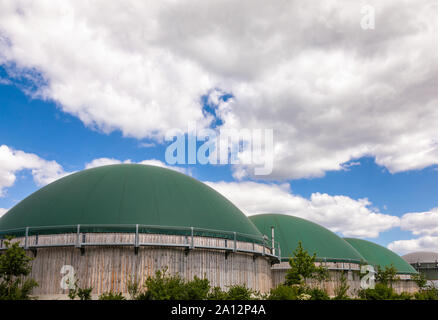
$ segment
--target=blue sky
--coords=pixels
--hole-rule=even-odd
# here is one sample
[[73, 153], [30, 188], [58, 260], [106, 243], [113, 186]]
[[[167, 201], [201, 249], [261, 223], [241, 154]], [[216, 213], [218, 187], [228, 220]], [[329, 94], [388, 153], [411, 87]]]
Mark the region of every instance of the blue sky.
[[[82, 170], [85, 164], [96, 158], [111, 158], [136, 161], [147, 159], [157, 159], [165, 162], [164, 154], [167, 144], [148, 142], [156, 146], [142, 147], [138, 139], [122, 137], [121, 132], [117, 131], [107, 134], [85, 127], [83, 123], [75, 117], [61, 111], [53, 101], [45, 101], [29, 97], [14, 84], [15, 79], [8, 78], [3, 72], [3, 79], [8, 79], [12, 83], [0, 85], [0, 131], [1, 143], [16, 149], [36, 154], [45, 159], [54, 160], [63, 166], [66, 171]], [[407, 212], [422, 212], [438, 206], [436, 191], [438, 187], [438, 171], [431, 167], [420, 170], [391, 174], [383, 167], [377, 165], [372, 157], [364, 157], [353, 161], [356, 163], [347, 170], [328, 172], [324, 177], [293, 180], [289, 181], [293, 192], [306, 198], [317, 192], [333, 195], [344, 195], [355, 199], [368, 198], [379, 211], [400, 217]], [[23, 170], [18, 175], [16, 183], [8, 189], [5, 197], [0, 198], [0, 207], [9, 208], [33, 192], [39, 189], [28, 170]], [[211, 165], [185, 165], [194, 177], [203, 181], [234, 181], [230, 165], [215, 166]], [[369, 239], [385, 246], [392, 241], [412, 238], [412, 233], [395, 228], [380, 234], [379, 238]]]
[[[76, 1], [6, 4], [0, 11], [0, 215], [37, 189], [71, 172], [109, 163], [134, 162], [167, 166], [193, 176], [221, 192], [247, 214], [274, 212], [296, 215], [319, 223], [342, 236], [366, 238], [386, 246], [400, 254], [420, 250], [438, 250], [438, 201], [436, 197], [438, 170], [438, 100], [436, 94], [438, 83], [438, 60], [436, 56], [437, 8], [427, 0], [419, 0], [416, 4], [371, 0], [367, 4], [377, 9], [373, 28], [364, 28], [361, 4], [340, 0], [321, 6], [312, 2], [294, 3], [273, 4], [268, 10], [262, 5], [194, 1], [193, 7], [171, 2], [163, 6], [154, 3], [136, 3], [136, 12], [125, 12], [121, 3], [110, 6], [94, 3], [86, 8]], [[255, 175], [255, 163], [230, 165], [173, 165], [166, 162], [165, 151], [169, 143], [163, 138], [175, 129], [186, 130], [190, 123], [196, 123], [198, 129], [231, 130], [273, 130], [273, 171], [267, 176]]]

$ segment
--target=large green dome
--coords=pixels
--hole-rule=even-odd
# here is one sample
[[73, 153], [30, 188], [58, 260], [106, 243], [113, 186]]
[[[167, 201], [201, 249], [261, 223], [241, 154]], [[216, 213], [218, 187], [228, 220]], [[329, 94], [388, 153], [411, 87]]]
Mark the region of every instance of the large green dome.
[[256, 225], [260, 232], [266, 235], [271, 239], [271, 227], [274, 226], [274, 240], [280, 242], [282, 261], [287, 261], [297, 247], [300, 241], [304, 249], [310, 254], [316, 253], [317, 259], [324, 261], [355, 262], [359, 263], [365, 260], [352, 246], [334, 233], [327, 229], [319, 225], [304, 219], [284, 214], [258, 214], [250, 217], [250, 220]]
[[411, 265], [398, 255], [392, 251], [386, 248], [372, 242], [360, 239], [352, 238], [346, 238], [344, 239], [359, 251], [365, 258], [369, 263], [375, 266], [379, 266], [383, 268], [392, 264], [397, 270], [397, 273], [402, 274], [416, 274], [417, 272]]
[[[53, 226], [53, 232], [65, 230], [60, 226], [71, 225], [130, 225], [134, 224], [173, 227], [192, 227], [228, 231], [261, 237], [259, 231], [243, 213], [229, 201], [210, 187], [184, 174], [171, 170], [154, 166], [134, 164], [124, 164], [99, 167], [75, 173], [58, 180], [35, 192], [7, 212], [0, 220], [0, 231], [26, 227]], [[99, 230], [106, 231], [105, 228]]]

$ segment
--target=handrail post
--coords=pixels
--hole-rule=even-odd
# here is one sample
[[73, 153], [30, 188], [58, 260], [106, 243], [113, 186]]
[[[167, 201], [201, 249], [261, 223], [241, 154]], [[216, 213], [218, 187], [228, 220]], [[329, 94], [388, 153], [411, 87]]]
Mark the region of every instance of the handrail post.
[[137, 247], [135, 248], [139, 247], [139, 226], [137, 223], [136, 226], [134, 246]]
[[191, 227], [191, 249], [194, 249], [194, 227]]
[[237, 236], [235, 231], [234, 234], [234, 247], [233, 251], [236, 252], [237, 250]]
[[278, 258], [281, 264], [281, 247], [279, 242], [278, 244]]
[[81, 244], [80, 233], [80, 224], [78, 224], [77, 227], [77, 248], [81, 248]]
[[265, 256], [265, 237], [263, 234], [262, 247], [262, 256]]
[[28, 241], [29, 227], [26, 227], [25, 230], [25, 238], [24, 249], [28, 249]]

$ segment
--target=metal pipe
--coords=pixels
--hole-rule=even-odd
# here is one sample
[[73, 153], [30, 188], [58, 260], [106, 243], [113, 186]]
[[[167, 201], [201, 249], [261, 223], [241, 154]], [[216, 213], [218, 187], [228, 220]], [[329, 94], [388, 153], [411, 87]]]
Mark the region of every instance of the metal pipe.
[[273, 255], [275, 255], [275, 235], [274, 226], [271, 226], [271, 246]]
[[28, 239], [29, 227], [26, 227], [25, 230], [25, 240], [24, 249], [28, 249]]
[[78, 224], [77, 227], [77, 247], [80, 248], [81, 246], [80, 231], [80, 224]]

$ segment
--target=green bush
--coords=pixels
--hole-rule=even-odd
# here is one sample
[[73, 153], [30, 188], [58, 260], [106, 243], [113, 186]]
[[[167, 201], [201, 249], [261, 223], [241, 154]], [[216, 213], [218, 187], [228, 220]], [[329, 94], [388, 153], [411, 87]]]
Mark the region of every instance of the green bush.
[[68, 294], [69, 298], [73, 300], [77, 297], [80, 299], [78, 300], [91, 300], [91, 293], [93, 289], [93, 287], [82, 288], [79, 286], [79, 282], [78, 277], [77, 279], [75, 274], [75, 281], [73, 289], [69, 289], [69, 293]]
[[359, 297], [363, 299], [370, 300], [389, 300], [394, 299], [395, 293], [393, 289], [382, 283], [377, 283], [374, 289], [369, 288], [367, 289], [363, 289], [359, 291]]
[[254, 292], [250, 289], [243, 285], [234, 285], [229, 287], [229, 289], [227, 293], [227, 300], [251, 300], [251, 298]]
[[350, 287], [348, 284], [347, 278], [343, 272], [342, 272], [341, 276], [337, 285], [334, 290], [335, 296], [333, 299], [336, 300], [346, 300], [350, 299], [348, 295], [348, 291]]
[[177, 274], [175, 275], [171, 275], [167, 274], [167, 268], [157, 271], [153, 277], [148, 277], [144, 285], [145, 291], [141, 292], [137, 283], [129, 281], [128, 286], [128, 290], [131, 298], [139, 300], [205, 300], [209, 298], [209, 294], [211, 287], [208, 279], [201, 279], [196, 276], [190, 281], [186, 281]]
[[20, 247], [18, 242], [12, 243], [12, 237], [7, 237], [4, 242], [6, 250], [0, 253], [0, 300], [25, 300], [30, 299], [30, 295], [34, 287], [38, 286], [37, 282], [33, 279], [27, 279], [23, 281], [23, 278], [29, 275], [31, 271], [31, 264], [32, 258], [28, 257], [24, 249]]
[[311, 296], [311, 300], [330, 300], [330, 298], [326, 291], [322, 289], [318, 288], [308, 288], [305, 293], [309, 294]]
[[270, 293], [267, 299], [272, 300], [297, 300], [297, 297], [301, 294], [300, 290], [301, 289], [297, 286], [279, 285], [279, 286], [275, 288], [270, 290]]
[[157, 270], [154, 277], [149, 276], [145, 282], [145, 286], [149, 295], [148, 297], [152, 300], [183, 300], [187, 299], [187, 295], [185, 283], [183, 279], [178, 274], [174, 275], [167, 275], [167, 269], [162, 270]]
[[208, 279], [201, 279], [196, 276], [195, 275], [193, 280], [186, 283], [185, 286], [186, 295], [186, 299], [191, 300], [204, 300], [208, 298], [208, 295], [211, 287]]
[[224, 291], [219, 287], [213, 287], [210, 291], [206, 298], [209, 300], [227, 300], [227, 298], [228, 296], [226, 291]]
[[438, 289], [431, 287], [429, 288], [423, 289], [418, 292], [414, 294], [414, 298], [418, 300], [438, 300]]
[[116, 293], [111, 292], [107, 293], [104, 293], [99, 296], [99, 300], [125, 300], [125, 298], [122, 293]]

